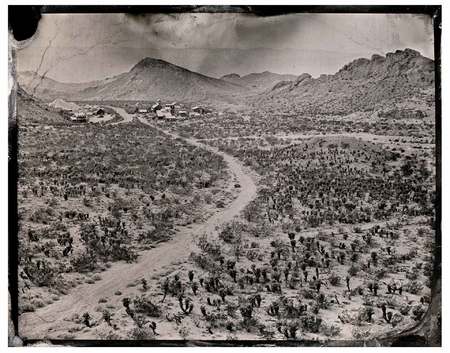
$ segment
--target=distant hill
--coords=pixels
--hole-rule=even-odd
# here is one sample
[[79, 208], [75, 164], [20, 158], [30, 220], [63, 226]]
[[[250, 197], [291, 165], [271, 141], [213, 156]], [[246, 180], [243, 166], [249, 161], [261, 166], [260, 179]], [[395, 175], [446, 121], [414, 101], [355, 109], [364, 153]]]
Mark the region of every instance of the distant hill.
[[387, 54], [386, 57], [374, 54], [371, 59], [362, 58], [353, 61], [342, 68], [334, 75], [323, 75], [315, 79], [308, 74], [303, 74], [295, 80], [280, 82], [275, 85], [270, 90], [252, 98], [250, 106], [254, 109], [271, 110], [287, 113], [328, 114], [347, 114], [358, 111], [370, 111], [403, 104], [407, 102], [415, 108], [431, 109], [434, 103], [434, 61], [424, 57], [418, 52], [410, 49], [406, 49]]
[[138, 63], [128, 72], [103, 80], [81, 83], [70, 84], [58, 82], [48, 78], [41, 78], [28, 72], [19, 74], [19, 82], [30, 93], [47, 100], [52, 100], [59, 98], [70, 100], [154, 100], [158, 98], [165, 100], [185, 101], [224, 102], [232, 103], [241, 98], [245, 90], [243, 87], [232, 83], [202, 75], [159, 59], [145, 58]]
[[[84, 83], [63, 83], [47, 77], [43, 77], [32, 71], [25, 71], [23, 72], [19, 72], [17, 77], [19, 85], [29, 94], [35, 96], [47, 101], [52, 101], [59, 98], [64, 99], [70, 99], [75, 95], [87, 88], [97, 85], [100, 81], [95, 81]], [[103, 83], [109, 79], [102, 80]]]
[[66, 110], [76, 111], [80, 109], [80, 107], [76, 104], [72, 102], [67, 102], [62, 99], [58, 98], [59, 99], [55, 99], [53, 102], [49, 103], [49, 107], [50, 106], [57, 109]]
[[89, 87], [81, 92], [82, 97], [94, 100], [112, 100], [116, 99], [125, 100], [153, 100], [159, 98], [166, 100], [193, 101], [226, 101], [230, 102], [239, 97], [238, 93], [243, 91], [242, 87], [231, 83], [199, 74], [159, 59], [145, 58], [138, 63], [129, 71], [106, 83], [101, 82], [93, 87]]
[[246, 88], [256, 92], [260, 93], [272, 87], [278, 83], [282, 81], [289, 81], [297, 79], [295, 75], [281, 74], [274, 73], [267, 71], [260, 73], [253, 73], [243, 76], [234, 73], [222, 76], [220, 79], [229, 82], [246, 87]]

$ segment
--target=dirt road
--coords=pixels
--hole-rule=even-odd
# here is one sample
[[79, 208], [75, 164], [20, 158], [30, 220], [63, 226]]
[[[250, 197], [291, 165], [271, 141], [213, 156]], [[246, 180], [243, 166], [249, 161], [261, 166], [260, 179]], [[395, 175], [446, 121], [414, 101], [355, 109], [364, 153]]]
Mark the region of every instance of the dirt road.
[[[85, 311], [94, 312], [100, 298], [113, 298], [117, 303], [121, 299], [113, 294], [117, 291], [124, 290], [127, 284], [150, 274], [154, 275], [163, 272], [165, 266], [187, 259], [190, 254], [195, 247], [193, 240], [196, 236], [206, 233], [211, 234], [215, 232], [217, 227], [237, 216], [256, 195], [256, 186], [251, 177], [245, 172], [241, 163], [233, 157], [214, 148], [192, 139], [183, 139], [188, 143], [208, 150], [223, 157], [227, 164], [230, 171], [241, 185], [240, 192], [235, 200], [226, 208], [216, 212], [204, 223], [191, 225], [190, 228], [181, 227], [173, 239], [150, 250], [141, 253], [137, 263], [116, 263], [109, 269], [101, 274], [102, 279], [94, 284], [82, 284], [71, 291], [68, 295], [64, 296], [58, 301], [39, 309], [34, 312], [24, 313], [19, 319], [19, 335], [24, 338], [33, 339], [58, 338], [60, 334], [67, 334], [70, 327], [74, 327], [72, 322], [66, 319], [77, 313], [81, 316]], [[122, 108], [113, 108], [120, 114], [125, 113], [124, 119], [131, 121], [133, 116], [128, 114]], [[164, 131], [148, 122], [142, 118], [138, 118], [141, 122], [159, 130]], [[166, 133], [174, 138], [181, 138], [178, 134]], [[74, 337], [78, 338], [77, 332]]]
[[109, 108], [113, 109], [115, 112], [122, 116], [123, 120], [109, 124], [112, 125], [116, 125], [120, 124], [127, 123], [131, 122], [133, 120], [133, 116], [132, 114], [128, 114], [123, 108], [118, 107], [114, 107], [110, 106]]

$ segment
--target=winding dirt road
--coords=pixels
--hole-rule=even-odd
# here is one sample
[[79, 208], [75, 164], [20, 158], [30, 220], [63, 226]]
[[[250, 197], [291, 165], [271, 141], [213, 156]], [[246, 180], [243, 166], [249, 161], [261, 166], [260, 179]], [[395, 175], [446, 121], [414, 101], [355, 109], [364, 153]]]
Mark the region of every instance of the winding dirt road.
[[[75, 313], [81, 314], [87, 311], [94, 312], [100, 298], [111, 298], [119, 303], [121, 298], [114, 295], [116, 291], [125, 289], [127, 284], [150, 274], [155, 275], [163, 272], [165, 267], [177, 262], [181, 262], [187, 259], [191, 252], [195, 249], [194, 238], [205, 233], [210, 234], [216, 232], [216, 227], [221, 225], [231, 220], [241, 212], [245, 207], [256, 195], [257, 188], [251, 177], [245, 172], [241, 163], [233, 157], [213, 147], [204, 144], [194, 139], [186, 139], [157, 127], [142, 118], [138, 118], [142, 123], [159, 130], [174, 138], [180, 138], [192, 145], [205, 149], [223, 157], [227, 164], [230, 171], [241, 185], [240, 192], [235, 200], [226, 208], [216, 212], [204, 223], [191, 225], [190, 228], [180, 227], [173, 239], [150, 250], [140, 253], [137, 263], [116, 263], [109, 269], [101, 274], [102, 279], [94, 284], [83, 284], [73, 289], [68, 295], [64, 296], [58, 301], [32, 312], [22, 314], [19, 320], [19, 333], [22, 338], [33, 339], [39, 339], [58, 338], [59, 335], [68, 333], [69, 328], [73, 326], [73, 322], [63, 319], [71, 317]], [[133, 116], [126, 113], [123, 109], [111, 107], [124, 117], [124, 121], [132, 121]]]

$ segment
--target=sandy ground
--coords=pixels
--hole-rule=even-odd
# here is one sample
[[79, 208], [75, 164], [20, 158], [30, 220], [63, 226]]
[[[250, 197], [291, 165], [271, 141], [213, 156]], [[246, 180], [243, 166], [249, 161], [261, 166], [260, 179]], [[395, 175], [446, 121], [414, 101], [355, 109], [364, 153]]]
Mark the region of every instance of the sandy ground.
[[89, 118], [89, 122], [94, 123], [107, 122], [113, 119], [114, 117], [114, 116], [110, 114], [106, 114], [102, 117], [93, 117]]
[[[167, 132], [151, 124], [143, 118], [138, 118], [142, 123], [153, 127], [175, 138], [181, 138], [191, 145], [206, 149], [224, 158], [231, 173], [241, 185], [240, 192], [235, 200], [226, 208], [218, 211], [209, 218], [206, 222], [185, 227], [178, 227], [177, 232], [173, 239], [155, 248], [141, 253], [137, 263], [130, 264], [124, 263], [116, 263], [109, 269], [102, 273], [102, 279], [92, 284], [84, 284], [77, 287], [73, 291], [56, 302], [33, 312], [24, 313], [19, 319], [19, 333], [21, 337], [31, 339], [57, 338], [61, 333], [67, 333], [72, 324], [69, 317], [88, 311], [93, 311], [98, 304], [99, 299], [105, 297], [113, 297], [118, 303], [121, 299], [113, 294], [117, 291], [124, 289], [129, 282], [140, 279], [151, 272], [155, 275], [164, 272], [166, 267], [175, 262], [179, 263], [186, 260], [195, 247], [193, 238], [206, 233], [211, 234], [215, 233], [217, 228], [236, 217], [256, 195], [257, 188], [251, 176], [246, 173], [242, 164], [235, 158], [215, 148], [204, 144], [194, 139], [185, 139], [175, 134]], [[120, 123], [133, 121], [133, 115], [128, 114], [121, 108], [111, 107], [125, 118]]]

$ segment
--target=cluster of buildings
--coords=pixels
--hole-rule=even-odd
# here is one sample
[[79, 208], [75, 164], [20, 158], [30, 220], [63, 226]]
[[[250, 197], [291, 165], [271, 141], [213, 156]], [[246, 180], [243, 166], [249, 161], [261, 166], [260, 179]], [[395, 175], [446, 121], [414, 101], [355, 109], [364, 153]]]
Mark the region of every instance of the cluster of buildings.
[[161, 119], [169, 120], [173, 120], [189, 118], [197, 118], [209, 115], [211, 112], [204, 108], [200, 106], [194, 106], [189, 110], [185, 108], [180, 104], [175, 103], [177, 102], [168, 103], [163, 106], [159, 98], [156, 103], [152, 105], [150, 109], [143, 108], [139, 108], [139, 104], [136, 105], [136, 113], [141, 114], [154, 114], [154, 118]]
[[70, 120], [74, 122], [88, 122], [90, 117], [95, 117], [100, 118], [104, 116], [105, 112], [103, 108], [97, 106], [93, 106], [87, 105], [74, 111], [70, 110], [68, 111], [70, 115]]

